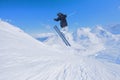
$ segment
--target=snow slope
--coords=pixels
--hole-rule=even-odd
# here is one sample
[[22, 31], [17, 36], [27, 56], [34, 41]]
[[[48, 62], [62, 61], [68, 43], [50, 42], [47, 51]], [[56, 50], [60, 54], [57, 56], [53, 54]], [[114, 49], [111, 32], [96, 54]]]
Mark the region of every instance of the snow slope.
[[[69, 39], [73, 46], [74, 47], [67, 47], [62, 44], [59, 46], [56, 44], [52, 44], [52, 39], [59, 43], [62, 43], [58, 36], [52, 37], [47, 41], [43, 45], [43, 43], [36, 40], [30, 36], [20, 29], [6, 22], [2, 21], [0, 21], [0, 69], [0, 80], [120, 80], [120, 65], [113, 63], [109, 63], [103, 60], [104, 61], [102, 61], [98, 59], [93, 55], [95, 55], [101, 51], [104, 50], [104, 44], [99, 45], [98, 43], [101, 42], [96, 35], [92, 34], [90, 30], [88, 29], [84, 29], [82, 30], [85, 35], [86, 36], [90, 38], [86, 40], [85, 41], [87, 44], [87, 46], [84, 42], [84, 39], [86, 39], [86, 38], [82, 38], [83, 40], [79, 40], [79, 35], [80, 30], [78, 30], [78, 34], [75, 35], [78, 36], [78, 38], [76, 39], [72, 38], [71, 34], [67, 34], [69, 35]], [[99, 48], [95, 50], [90, 44], [92, 44]], [[77, 43], [81, 43], [82, 42], [84, 44], [80, 45], [76, 44], [72, 39], [76, 41]], [[91, 42], [90, 43], [89, 45], [87, 42]], [[91, 40], [95, 40], [95, 42], [93, 41]], [[47, 45], [45, 44], [49, 43], [48, 45]]]

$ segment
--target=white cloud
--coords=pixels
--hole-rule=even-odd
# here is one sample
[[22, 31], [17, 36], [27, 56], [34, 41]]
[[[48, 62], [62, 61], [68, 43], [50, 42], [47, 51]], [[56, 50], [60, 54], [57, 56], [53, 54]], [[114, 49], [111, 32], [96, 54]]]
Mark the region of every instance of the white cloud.
[[53, 33], [39, 33], [41, 34], [36, 34], [32, 35], [33, 37], [37, 38], [48, 37], [56, 35]]

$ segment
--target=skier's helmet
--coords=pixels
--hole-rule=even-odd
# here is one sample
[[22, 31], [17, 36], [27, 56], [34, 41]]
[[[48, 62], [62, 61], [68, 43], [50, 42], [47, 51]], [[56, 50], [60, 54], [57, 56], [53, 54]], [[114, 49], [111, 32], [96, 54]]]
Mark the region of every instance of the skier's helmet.
[[63, 14], [59, 12], [57, 15], [59, 16], [63, 15]]

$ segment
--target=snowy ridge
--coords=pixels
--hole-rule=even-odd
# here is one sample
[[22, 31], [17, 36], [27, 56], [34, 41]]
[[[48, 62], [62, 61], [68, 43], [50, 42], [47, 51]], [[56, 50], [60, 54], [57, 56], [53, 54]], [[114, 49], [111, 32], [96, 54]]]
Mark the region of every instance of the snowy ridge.
[[[46, 41], [42, 42], [40, 42], [36, 40], [30, 36], [20, 29], [6, 22], [2, 21], [0, 21], [0, 65], [0, 80], [120, 80], [120, 65], [118, 64], [106, 62], [104, 59], [100, 58], [103, 61], [99, 60], [98, 55], [105, 54], [107, 50], [110, 46], [105, 42], [110, 41], [105, 38], [106, 40], [101, 39], [101, 36], [94, 31], [93, 31], [89, 28], [84, 28], [80, 29], [75, 33], [67, 33], [67, 35], [66, 35], [73, 46], [74, 47], [66, 47], [61, 41], [57, 35], [50, 36]], [[115, 43], [117, 43], [116, 38], [114, 42]], [[114, 52], [111, 51], [111, 54], [114, 54]], [[116, 51], [117, 49], [117, 45], [115, 45], [116, 47]]]
[[[12, 25], [6, 22], [0, 21], [0, 37], [1, 35], [0, 43], [1, 41], [0, 46], [1, 44], [2, 48], [14, 48], [12, 47], [16, 48], [20, 48], [24, 47], [31, 46], [31, 44], [34, 43], [37, 45], [39, 44], [43, 44], [34, 39], [23, 31], [17, 27], [15, 27]], [[16, 47], [16, 45], [19, 45], [19, 47]], [[32, 46], [36, 46], [34, 45], [32, 45]], [[29, 42], [30, 41], [32, 42]]]

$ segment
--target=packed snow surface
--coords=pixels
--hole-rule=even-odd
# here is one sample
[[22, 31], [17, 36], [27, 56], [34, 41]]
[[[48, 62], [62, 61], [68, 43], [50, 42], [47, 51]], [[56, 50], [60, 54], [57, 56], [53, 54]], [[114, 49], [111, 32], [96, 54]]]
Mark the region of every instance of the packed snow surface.
[[62, 41], [57, 34], [50, 36], [50, 33], [47, 39], [41, 42], [35, 39], [17, 27], [14, 26], [6, 22], [2, 21], [0, 21], [0, 80], [120, 80], [120, 64], [119, 66], [120, 60], [120, 38], [119, 34], [113, 34], [99, 26], [93, 29], [87, 28], [81, 28], [79, 29], [75, 32], [71, 33], [67, 32], [65, 35], [72, 46], [70, 47], [66, 47], [64, 43]]

